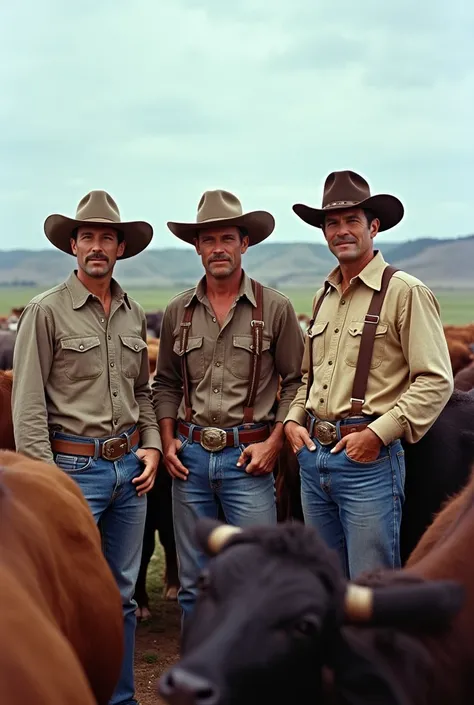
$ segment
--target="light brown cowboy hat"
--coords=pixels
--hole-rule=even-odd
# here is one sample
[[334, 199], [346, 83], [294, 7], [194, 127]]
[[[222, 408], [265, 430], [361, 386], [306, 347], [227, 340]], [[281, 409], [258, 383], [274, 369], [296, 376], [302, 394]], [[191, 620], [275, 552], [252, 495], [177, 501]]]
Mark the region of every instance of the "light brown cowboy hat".
[[151, 225], [144, 221], [122, 222], [120, 218], [120, 212], [116, 203], [108, 193], [102, 190], [93, 190], [81, 199], [76, 210], [76, 218], [74, 219], [58, 214], [49, 215], [44, 224], [44, 232], [51, 243], [61, 250], [72, 255], [70, 240], [73, 230], [88, 223], [100, 225], [111, 224], [117, 230], [121, 231], [126, 245], [124, 253], [119, 259], [125, 259], [136, 255], [148, 246], [153, 236], [153, 229]]
[[328, 211], [353, 208], [357, 207], [370, 209], [374, 215], [381, 221], [379, 231], [388, 230], [400, 222], [404, 214], [404, 208], [399, 199], [392, 195], [382, 194], [371, 196], [369, 185], [363, 177], [349, 169], [344, 171], [332, 172], [326, 179], [323, 192], [322, 208], [315, 208], [302, 204], [293, 205], [294, 212], [303, 220], [310, 225], [321, 228]]
[[273, 232], [275, 225], [275, 221], [272, 215], [265, 211], [254, 211], [244, 214], [240, 200], [233, 194], [224, 190], [218, 189], [205, 191], [199, 202], [198, 206], [196, 222], [188, 223], [168, 222], [167, 224], [172, 233], [180, 239], [192, 245], [199, 228], [212, 227], [217, 227], [221, 225], [240, 226], [248, 230], [249, 246], [257, 244], [266, 239]]

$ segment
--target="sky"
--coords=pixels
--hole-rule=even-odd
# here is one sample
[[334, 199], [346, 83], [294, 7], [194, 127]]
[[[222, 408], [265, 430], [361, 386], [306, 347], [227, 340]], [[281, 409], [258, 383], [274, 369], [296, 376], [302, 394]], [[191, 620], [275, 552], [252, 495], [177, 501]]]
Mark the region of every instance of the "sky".
[[50, 212], [74, 216], [78, 202], [91, 189], [105, 189], [117, 200], [123, 220], [145, 219], [155, 227], [152, 247], [184, 246], [166, 227], [166, 220], [194, 221], [200, 196], [206, 189], [225, 188], [240, 197], [244, 211], [266, 209], [276, 217], [273, 242], [324, 242], [321, 231], [304, 223], [292, 211], [293, 202], [320, 207], [325, 177], [334, 170], [351, 169], [366, 177], [373, 193], [391, 193], [402, 199], [406, 215], [399, 225], [382, 236], [393, 241], [425, 237], [453, 237], [474, 233], [474, 4], [466, 0], [395, 0], [147, 0], [17, 0], [0, 6], [0, 249], [49, 247], [42, 224]]

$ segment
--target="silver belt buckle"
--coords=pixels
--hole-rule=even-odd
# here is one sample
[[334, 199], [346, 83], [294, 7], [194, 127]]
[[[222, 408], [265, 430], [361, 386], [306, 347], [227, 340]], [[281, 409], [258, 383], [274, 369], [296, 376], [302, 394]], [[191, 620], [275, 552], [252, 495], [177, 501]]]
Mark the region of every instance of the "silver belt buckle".
[[337, 440], [337, 434], [336, 427], [328, 421], [318, 421], [314, 426], [313, 432], [315, 436], [321, 445], [329, 445]]
[[209, 452], [217, 452], [226, 447], [227, 441], [227, 435], [225, 431], [221, 429], [213, 427], [207, 427], [201, 430], [201, 446]]

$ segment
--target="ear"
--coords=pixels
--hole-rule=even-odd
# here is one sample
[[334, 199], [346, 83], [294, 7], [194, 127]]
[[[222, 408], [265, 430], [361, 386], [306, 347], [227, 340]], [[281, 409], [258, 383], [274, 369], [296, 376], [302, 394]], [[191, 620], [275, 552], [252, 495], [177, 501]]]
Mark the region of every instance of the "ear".
[[196, 237], [193, 239], [193, 243], [195, 247], [197, 253], [200, 257], [201, 254], [199, 246], [199, 241], [198, 237]]
[[203, 518], [197, 521], [195, 535], [199, 546], [207, 555], [212, 556], [216, 555], [225, 545], [230, 538], [241, 531], [240, 527], [231, 526], [221, 522], [211, 519]]
[[70, 239], [70, 243], [71, 249], [74, 255], [77, 255], [77, 244], [75, 239], [71, 237]]
[[380, 221], [378, 218], [374, 218], [371, 223], [370, 228], [370, 236], [372, 240], [377, 234], [378, 234], [380, 226]]
[[122, 257], [123, 253], [124, 254], [126, 247], [126, 243], [124, 239], [121, 243], [119, 243], [117, 251], [117, 257]]
[[241, 254], [245, 254], [249, 246], [249, 238], [247, 235], [243, 237], [241, 243]]

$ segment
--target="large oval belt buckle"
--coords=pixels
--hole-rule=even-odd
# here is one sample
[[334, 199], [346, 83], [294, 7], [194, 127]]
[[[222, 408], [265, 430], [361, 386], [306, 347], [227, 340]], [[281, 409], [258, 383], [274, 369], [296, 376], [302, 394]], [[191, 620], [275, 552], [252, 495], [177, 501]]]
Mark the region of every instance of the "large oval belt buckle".
[[221, 429], [213, 427], [205, 427], [201, 433], [201, 446], [209, 452], [217, 452], [226, 447], [227, 441], [227, 436], [225, 431]]
[[329, 422], [325, 421], [320, 421], [315, 424], [314, 430], [314, 434], [318, 441], [323, 445], [329, 445], [334, 442], [337, 438], [336, 427]]

